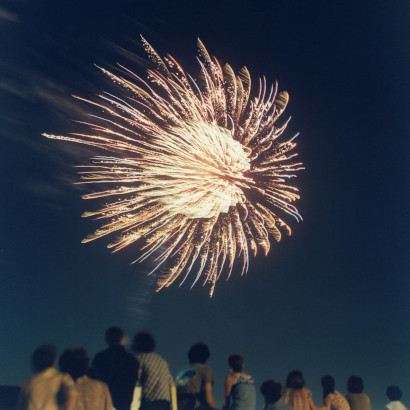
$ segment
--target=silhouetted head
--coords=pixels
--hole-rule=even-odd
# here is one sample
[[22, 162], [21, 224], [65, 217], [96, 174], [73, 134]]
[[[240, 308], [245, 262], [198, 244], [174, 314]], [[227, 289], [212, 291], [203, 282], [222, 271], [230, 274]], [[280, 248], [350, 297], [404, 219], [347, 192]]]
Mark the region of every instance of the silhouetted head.
[[364, 380], [360, 377], [356, 375], [353, 375], [349, 377], [347, 383], [347, 389], [349, 393], [362, 393], [364, 388], [363, 381]]
[[388, 387], [386, 391], [386, 395], [390, 401], [399, 401], [401, 398], [402, 397], [402, 393], [399, 387], [397, 386], [392, 385]]
[[155, 341], [151, 334], [147, 332], [143, 331], [135, 335], [133, 342], [132, 349], [137, 353], [150, 353], [155, 351]]
[[286, 387], [291, 389], [298, 390], [304, 387], [305, 383], [302, 372], [298, 370], [292, 370], [288, 375], [286, 381]]
[[84, 348], [70, 348], [65, 350], [59, 359], [59, 365], [61, 372], [68, 373], [70, 374], [74, 381], [80, 377], [86, 374], [88, 369], [90, 360]]
[[230, 370], [231, 368], [233, 372], [239, 372], [243, 371], [244, 367], [244, 360], [242, 356], [238, 354], [233, 354], [228, 357], [228, 363]]
[[122, 329], [118, 327], [114, 326], [106, 330], [105, 335], [105, 341], [109, 346], [120, 345], [122, 342], [124, 338], [124, 333]]
[[329, 375], [326, 375], [321, 378], [321, 382], [323, 390], [323, 397], [326, 398], [328, 394], [333, 393], [334, 393], [335, 381], [333, 377]]
[[205, 364], [207, 360], [208, 360], [210, 356], [210, 352], [208, 346], [205, 344], [200, 342], [195, 344], [190, 348], [188, 353], [188, 357], [190, 364], [199, 363]]
[[282, 384], [278, 381], [272, 379], [264, 382], [261, 387], [260, 390], [265, 399], [265, 404], [268, 405], [276, 402], [280, 400], [282, 393]]
[[33, 368], [36, 372], [40, 372], [46, 369], [55, 365], [56, 359], [56, 348], [52, 345], [42, 345], [37, 348], [32, 354], [31, 359]]

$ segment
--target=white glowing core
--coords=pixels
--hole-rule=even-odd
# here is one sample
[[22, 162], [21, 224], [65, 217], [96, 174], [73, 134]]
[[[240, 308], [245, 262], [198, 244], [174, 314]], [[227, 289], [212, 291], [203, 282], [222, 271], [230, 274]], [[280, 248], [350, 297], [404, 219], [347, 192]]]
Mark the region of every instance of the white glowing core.
[[[157, 195], [160, 202], [173, 214], [183, 214], [190, 218], [211, 218], [222, 213], [227, 213], [230, 207], [245, 201], [242, 188], [252, 184], [252, 179], [244, 177], [244, 173], [250, 169], [250, 161], [244, 148], [238, 141], [234, 140], [229, 130], [213, 124], [208, 124], [201, 122], [186, 122], [183, 127], [170, 127], [166, 135], [154, 137], [154, 143], [162, 146], [161, 151], [152, 157], [145, 157], [142, 181], [151, 184]], [[158, 179], [158, 175], [165, 175], [163, 179]]]

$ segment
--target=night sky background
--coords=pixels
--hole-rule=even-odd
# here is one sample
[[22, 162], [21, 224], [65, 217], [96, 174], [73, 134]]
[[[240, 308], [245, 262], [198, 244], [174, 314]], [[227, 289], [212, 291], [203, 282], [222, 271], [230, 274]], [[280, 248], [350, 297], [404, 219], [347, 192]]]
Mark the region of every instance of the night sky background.
[[[84, 346], [91, 356], [104, 348], [103, 333], [110, 325], [121, 325], [131, 338], [137, 330], [148, 329], [157, 338], [157, 351], [167, 360], [174, 375], [187, 363], [186, 353], [191, 344], [202, 340], [211, 347], [210, 364], [217, 379], [213, 390], [219, 407], [223, 397], [223, 379], [228, 372], [227, 355], [240, 352], [246, 359], [246, 370], [254, 376], [258, 388], [267, 377], [284, 381], [289, 370], [301, 369], [317, 405], [321, 404], [320, 376], [329, 373], [335, 377], [337, 390], [346, 393], [346, 380], [352, 373], [362, 376], [375, 410], [385, 405], [385, 387], [397, 383], [404, 392], [403, 401], [410, 406], [409, 255], [409, 213], [410, 3], [406, 1], [313, 1], [279, 0], [265, 1], [89, 1], [14, 0], [0, 2], [0, 274], [0, 385], [18, 385], [31, 375], [29, 356], [39, 343], [54, 343], [60, 352], [70, 346]], [[212, 300], [201, 284], [189, 291], [189, 282], [155, 293], [155, 277], [146, 278], [150, 265], [130, 265], [137, 253], [131, 248], [112, 255], [106, 248], [109, 238], [82, 245], [79, 241], [98, 226], [94, 221], [80, 218], [83, 211], [96, 209], [99, 203], [80, 199], [86, 188], [72, 184], [78, 180], [74, 166], [86, 162], [98, 151], [42, 138], [41, 133], [65, 134], [75, 129], [72, 119], [82, 119], [87, 106], [70, 97], [74, 94], [91, 98], [100, 91], [113, 89], [109, 81], [93, 64], [111, 69], [118, 62], [143, 75], [145, 55], [138, 38], [141, 33], [161, 55], [170, 53], [197, 79], [199, 71], [196, 42], [198, 36], [221, 63], [229, 62], [236, 71], [246, 64], [254, 80], [263, 75], [290, 93], [288, 135], [300, 131], [297, 150], [306, 167], [296, 181], [303, 198], [296, 204], [305, 220], [300, 224], [288, 219], [294, 233], [272, 247], [269, 257], [257, 256], [245, 278], [235, 271], [229, 281], [219, 280]], [[258, 391], [258, 408], [262, 407], [262, 397]]]

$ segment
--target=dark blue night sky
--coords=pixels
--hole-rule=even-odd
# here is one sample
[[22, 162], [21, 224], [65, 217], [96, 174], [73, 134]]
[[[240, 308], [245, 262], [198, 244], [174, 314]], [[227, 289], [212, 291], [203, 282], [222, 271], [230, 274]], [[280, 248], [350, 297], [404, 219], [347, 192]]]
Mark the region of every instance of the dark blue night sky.
[[[223, 397], [223, 380], [228, 371], [226, 357], [233, 352], [245, 356], [247, 371], [253, 375], [258, 386], [268, 377], [284, 380], [289, 369], [302, 369], [316, 404], [321, 404], [320, 376], [329, 373], [336, 378], [336, 388], [344, 393], [348, 375], [361, 374], [375, 410], [384, 406], [386, 385], [397, 384], [404, 390], [403, 402], [410, 406], [410, 373], [409, 186], [410, 4], [406, 1], [249, 1], [92, 1], [4, 0], [0, 2], [0, 172], [0, 264], [1, 276], [0, 299], [0, 385], [17, 385], [30, 376], [29, 357], [35, 346], [45, 342], [57, 344], [59, 352], [70, 346], [84, 346], [92, 356], [103, 347], [103, 330], [114, 324], [122, 326], [130, 336], [144, 327], [156, 336], [159, 353], [167, 359], [174, 375], [185, 365], [188, 347], [199, 340], [209, 344], [216, 379], [215, 394], [219, 407]], [[133, 248], [111, 255], [104, 239], [83, 246], [79, 241], [98, 226], [95, 222], [80, 217], [85, 210], [94, 209], [96, 204], [80, 200], [85, 188], [73, 184], [77, 179], [75, 167], [95, 154], [92, 150], [43, 138], [41, 132], [66, 134], [77, 126], [71, 121], [82, 115], [83, 106], [70, 95], [91, 96], [112, 86], [93, 64], [109, 68], [118, 62], [142, 74], [145, 54], [138, 40], [141, 33], [161, 55], [171, 53], [194, 77], [198, 75], [196, 40], [199, 36], [211, 53], [237, 70], [246, 64], [254, 79], [263, 75], [291, 94], [286, 114], [292, 116], [288, 133], [300, 132], [298, 152], [307, 169], [296, 180], [303, 196], [297, 205], [305, 221], [292, 224], [293, 234], [272, 247], [269, 257], [257, 256], [245, 278], [234, 272], [229, 282], [219, 280], [212, 300], [200, 285], [189, 291], [189, 283], [155, 293], [154, 277], [146, 278], [150, 265], [129, 265], [136, 255]]]

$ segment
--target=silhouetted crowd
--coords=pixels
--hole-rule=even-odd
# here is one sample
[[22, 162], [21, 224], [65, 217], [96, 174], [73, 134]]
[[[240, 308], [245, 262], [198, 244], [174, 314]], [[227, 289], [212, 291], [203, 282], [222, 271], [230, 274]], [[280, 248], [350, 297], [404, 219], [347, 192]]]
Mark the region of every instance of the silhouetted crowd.
[[[209, 347], [203, 343], [195, 343], [188, 351], [188, 366], [173, 379], [167, 362], [155, 352], [155, 341], [151, 334], [143, 331], [135, 335], [132, 344], [133, 355], [124, 348], [126, 339], [123, 330], [117, 327], [111, 327], [105, 333], [106, 349], [96, 354], [91, 363], [84, 348], [67, 348], [58, 359], [58, 372], [56, 351], [53, 346], [45, 345], [38, 347], [32, 354], [32, 365], [36, 374], [22, 385], [18, 398], [17, 410], [138, 410], [205, 410], [217, 408], [212, 390], [215, 380], [212, 370], [206, 363], [210, 356]], [[335, 379], [330, 375], [325, 375], [320, 379], [323, 390], [323, 405], [317, 408], [313, 401], [311, 392], [305, 385], [303, 374], [298, 370], [292, 370], [288, 375], [284, 387], [280, 381], [271, 379], [264, 382], [260, 388], [264, 401], [264, 410], [371, 410], [370, 398], [363, 392], [363, 380], [358, 376], [351, 376], [347, 382], [348, 395], [344, 396], [335, 389]], [[225, 388], [223, 410], [256, 410], [256, 390], [253, 378], [244, 371], [244, 360], [241, 355], [233, 354], [228, 357], [228, 364], [231, 372], [225, 379]], [[389, 401], [384, 410], [407, 410], [401, 401], [402, 392], [398, 386], [389, 386], [385, 392]]]

